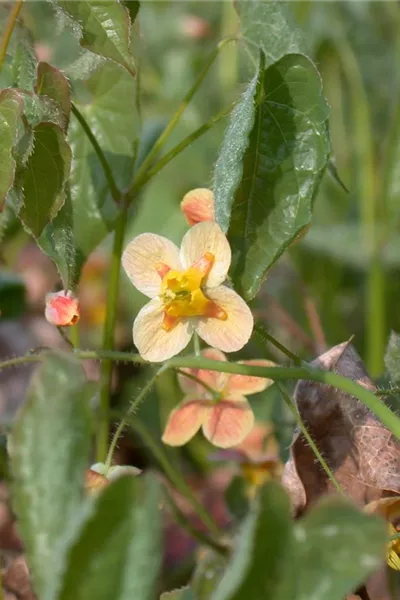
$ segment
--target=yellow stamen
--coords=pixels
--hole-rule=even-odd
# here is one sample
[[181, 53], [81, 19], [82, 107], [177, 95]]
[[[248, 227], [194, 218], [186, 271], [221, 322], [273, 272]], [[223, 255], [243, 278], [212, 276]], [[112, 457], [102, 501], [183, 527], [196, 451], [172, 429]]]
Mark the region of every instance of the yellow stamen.
[[[387, 556], [387, 563], [391, 568], [395, 570], [400, 571], [400, 539], [396, 539], [391, 541], [388, 545]], [[393, 525], [389, 522], [389, 535], [392, 536], [398, 532]]]
[[[185, 317], [201, 316], [226, 320], [227, 316], [226, 312], [214, 302], [206, 297], [201, 288], [205, 278], [207, 277], [214, 263], [215, 259], [213, 254], [207, 252], [191, 267], [184, 272], [180, 272], [175, 270], [168, 270], [163, 277], [161, 289], [161, 295], [164, 305], [164, 312], [163, 329], [170, 331], [176, 325], [180, 318]], [[157, 271], [161, 276], [164, 265], [157, 265]]]

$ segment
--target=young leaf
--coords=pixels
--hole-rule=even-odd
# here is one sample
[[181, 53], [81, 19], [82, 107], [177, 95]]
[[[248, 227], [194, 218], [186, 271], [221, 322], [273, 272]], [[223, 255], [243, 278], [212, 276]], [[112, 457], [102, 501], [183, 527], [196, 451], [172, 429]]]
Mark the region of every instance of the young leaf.
[[234, 254], [231, 275], [235, 285], [246, 299], [252, 299], [256, 294], [269, 268], [311, 220], [313, 203], [321, 178], [329, 158], [330, 144], [327, 124], [329, 108], [322, 93], [320, 77], [314, 66], [305, 56], [292, 54], [285, 56], [265, 70], [261, 61], [257, 83], [253, 80], [234, 113], [226, 134], [215, 169], [214, 186], [217, 221], [227, 233]]
[[10, 89], [0, 90], [0, 210], [1, 210], [7, 194], [13, 184], [16, 164], [12, 152], [13, 148], [17, 142], [18, 132], [18, 127], [23, 107], [23, 102], [20, 96], [15, 90]]
[[299, 30], [295, 25], [289, 4], [281, 1], [245, 0], [241, 0], [235, 4], [241, 21], [242, 36], [250, 51], [258, 58], [259, 47], [263, 50], [266, 58], [266, 67], [289, 53], [303, 53], [305, 49], [305, 43]]
[[88, 401], [93, 392], [92, 384], [87, 383], [81, 366], [73, 359], [54, 354], [49, 356], [34, 374], [28, 395], [28, 401], [21, 413], [14, 430], [11, 442], [11, 459], [14, 482], [14, 507], [17, 513], [19, 529], [22, 535], [33, 577], [36, 592], [43, 600], [55, 588], [63, 562], [65, 549], [64, 540], [80, 507], [84, 476], [88, 459], [90, 435]]
[[[118, 211], [115, 203], [111, 197], [107, 181], [91, 142], [74, 115], [70, 122], [68, 139], [73, 153], [70, 181], [70, 193], [58, 215], [46, 228], [39, 240], [40, 246], [55, 262], [63, 280], [65, 287], [73, 288], [79, 280], [81, 269], [87, 257], [113, 228]], [[77, 107], [94, 133], [105, 155], [120, 189], [127, 187], [131, 180], [133, 171], [135, 141], [138, 129], [138, 121], [135, 106], [135, 80], [116, 64], [105, 62], [86, 83], [86, 101], [77, 102]]]
[[79, 537], [70, 550], [67, 567], [58, 600], [87, 600], [91, 598], [98, 600], [152, 600], [161, 560], [161, 538], [160, 485], [154, 478], [145, 477], [122, 476], [108, 486], [98, 498], [94, 510], [83, 527]]
[[288, 597], [292, 598], [286, 586], [291, 585], [291, 581], [285, 582], [286, 555], [291, 544], [291, 529], [289, 500], [282, 487], [274, 483], [267, 483], [259, 492], [239, 532], [236, 548], [229, 564], [224, 574], [212, 596], [212, 600], [241, 600], [245, 598], [259, 598], [265, 600], [277, 600], [283, 585]]
[[400, 335], [392, 330], [389, 340], [384, 359], [386, 368], [389, 374], [391, 379], [395, 382], [400, 381]]
[[[312, 510], [306, 518], [296, 523], [294, 527], [294, 562], [292, 574], [296, 582], [295, 600], [308, 600], [319, 597], [325, 600], [341, 600], [358, 586], [366, 577], [379, 568], [384, 560], [387, 541], [387, 531], [383, 520], [363, 513], [352, 505], [339, 498], [328, 498]], [[289, 578], [291, 569], [287, 569]]]
[[119, 63], [131, 74], [135, 75], [134, 61], [131, 52], [130, 27], [130, 19], [128, 11], [119, 0], [93, 0], [89, 2], [82, 0], [58, 0], [58, 4], [62, 9], [81, 29], [81, 45], [94, 53]]
[[34, 128], [34, 149], [27, 162], [26, 166], [22, 167], [18, 175], [17, 187], [21, 204], [18, 214], [26, 229], [36, 237], [39, 237], [46, 225], [54, 218], [64, 201], [64, 188], [69, 175], [71, 160], [71, 151], [60, 128], [53, 123], [43, 123]]
[[58, 104], [62, 111], [64, 118], [64, 124], [63, 129], [67, 132], [71, 109], [70, 89], [68, 81], [63, 74], [59, 70], [44, 62], [40, 62], [37, 68], [37, 80], [35, 88], [36, 93], [40, 96], [45, 96]]

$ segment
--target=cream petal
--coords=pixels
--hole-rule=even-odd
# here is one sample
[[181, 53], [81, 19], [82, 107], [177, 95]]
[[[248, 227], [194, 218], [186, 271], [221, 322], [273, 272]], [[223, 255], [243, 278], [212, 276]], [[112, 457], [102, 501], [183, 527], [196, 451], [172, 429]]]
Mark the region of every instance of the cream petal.
[[[237, 375], [233, 374], [229, 376], [226, 389], [230, 392], [240, 394], [246, 396], [250, 394], [254, 394], [262, 391], [274, 383], [272, 379], [245, 375]], [[272, 361], [260, 359], [254, 359], [250, 360], [238, 361], [241, 364], [252, 366], [259, 366], [270, 367], [277, 366]]]
[[206, 289], [205, 294], [227, 313], [227, 320], [222, 320], [215, 318], [202, 318], [198, 320], [196, 328], [199, 335], [207, 344], [225, 352], [232, 352], [240, 350], [248, 341], [251, 335], [254, 323], [253, 316], [249, 308], [242, 298], [233, 290], [225, 286], [221, 286], [214, 289]]
[[215, 287], [219, 285], [226, 279], [231, 261], [231, 249], [228, 241], [221, 229], [216, 223], [208, 221], [200, 223], [192, 227], [185, 235], [182, 241], [180, 253], [180, 260], [185, 269], [187, 269], [200, 259], [208, 252], [214, 255], [215, 261], [207, 277], [206, 282], [207, 287]]
[[[216, 391], [221, 391], [226, 385], [228, 381], [228, 374], [210, 370], [190, 368], [184, 368], [180, 370], [199, 378]], [[208, 397], [208, 395], [206, 388], [192, 379], [181, 374], [178, 374], [178, 382], [183, 392], [188, 393], [196, 393]], [[208, 348], [201, 351], [202, 356], [211, 360], [220, 361], [226, 361], [227, 359], [223, 353], [213, 348]]]
[[213, 444], [218, 447], [227, 448], [237, 445], [244, 440], [251, 430], [254, 424], [254, 415], [249, 403], [244, 397], [238, 396], [230, 396], [214, 405], [206, 416], [203, 426], [203, 432], [206, 438]]
[[192, 337], [193, 329], [193, 325], [186, 320], [179, 321], [172, 330], [167, 331], [162, 328], [163, 318], [163, 307], [161, 302], [158, 298], [154, 298], [143, 307], [138, 314], [134, 322], [133, 329], [133, 341], [141, 356], [146, 360], [153, 362], [161, 362], [168, 359], [177, 354], [186, 347]]
[[208, 403], [201, 398], [190, 397], [186, 397], [170, 414], [161, 440], [166, 444], [172, 446], [181, 446], [188, 442], [198, 431], [204, 422], [210, 407]]
[[142, 293], [151, 298], [156, 297], [159, 293], [162, 279], [156, 269], [157, 265], [163, 264], [173, 269], [181, 270], [179, 258], [179, 250], [171, 241], [164, 237], [155, 234], [145, 233], [136, 237], [129, 243], [124, 252], [122, 258], [122, 264], [127, 275], [135, 287]]

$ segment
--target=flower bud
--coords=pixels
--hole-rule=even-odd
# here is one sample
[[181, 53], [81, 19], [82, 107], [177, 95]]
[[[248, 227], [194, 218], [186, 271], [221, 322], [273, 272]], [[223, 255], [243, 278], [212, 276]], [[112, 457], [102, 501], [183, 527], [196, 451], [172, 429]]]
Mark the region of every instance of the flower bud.
[[107, 486], [109, 484], [109, 480], [102, 474], [92, 469], [88, 469], [86, 473], [85, 488], [88, 493], [93, 494]]
[[58, 326], [70, 326], [76, 324], [80, 317], [80, 308], [78, 299], [73, 294], [71, 291], [59, 291], [61, 292], [47, 294], [46, 298], [45, 317], [49, 323]]
[[189, 225], [191, 226], [204, 221], [214, 221], [214, 201], [213, 192], [206, 188], [198, 188], [193, 190], [192, 190], [185, 195], [181, 203], [181, 209]]

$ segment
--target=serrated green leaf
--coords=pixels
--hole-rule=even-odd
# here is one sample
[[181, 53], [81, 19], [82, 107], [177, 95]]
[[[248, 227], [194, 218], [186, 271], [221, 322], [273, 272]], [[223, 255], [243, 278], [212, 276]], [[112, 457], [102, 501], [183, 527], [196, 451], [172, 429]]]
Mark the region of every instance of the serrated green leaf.
[[41, 599], [49, 598], [57, 585], [58, 576], [63, 565], [65, 547], [64, 542], [81, 504], [84, 473], [87, 466], [90, 441], [90, 431], [88, 401], [93, 394], [93, 384], [88, 384], [81, 367], [73, 358], [54, 354], [48, 356], [34, 374], [28, 393], [28, 401], [22, 410], [14, 429], [11, 446], [11, 462], [14, 481], [14, 507], [17, 513], [19, 529], [23, 538], [34, 581], [35, 591]]
[[387, 541], [387, 530], [383, 520], [363, 513], [355, 507], [341, 499], [326, 499], [310, 512], [308, 516], [295, 524], [294, 531], [295, 544], [294, 559], [294, 567], [296, 586], [295, 600], [308, 600], [319, 597], [329, 600], [340, 600], [357, 587], [369, 575], [380, 567], [384, 561]]
[[186, 587], [178, 589], [168, 592], [166, 592], [161, 595], [160, 600], [195, 600], [195, 597], [190, 587]]
[[266, 67], [277, 61], [286, 54], [293, 53], [303, 53], [305, 49], [305, 43], [299, 29], [295, 25], [289, 3], [282, 1], [258, 0], [241, 0], [235, 4], [241, 21], [242, 37], [248, 48], [257, 59], [260, 47], [266, 56]]
[[13, 75], [15, 87], [17, 87], [30, 92], [34, 92], [34, 86], [36, 75], [37, 58], [33, 48], [33, 44], [27, 31], [23, 29], [19, 29], [18, 34], [20, 37], [15, 49], [13, 64]]
[[26, 300], [25, 285], [23, 279], [17, 275], [3, 271], [0, 271], [0, 314], [2, 319], [8, 319], [21, 316], [26, 309]]
[[[269, 483], [260, 490], [237, 536], [236, 546], [230, 562], [224, 574], [212, 596], [212, 600], [240, 600], [247, 598], [269, 600], [276, 600], [283, 585], [287, 591], [286, 585], [292, 582], [285, 582], [286, 557], [287, 549], [291, 544], [291, 528], [289, 500], [282, 487], [274, 483]], [[286, 600], [293, 597], [288, 593]]]
[[91, 598], [98, 600], [150, 600], [154, 598], [155, 585], [161, 561], [161, 534], [160, 487], [155, 478], [123, 476], [109, 485], [99, 497], [94, 510], [83, 527], [79, 537], [71, 548], [62, 588], [57, 600], [87, 600]]
[[395, 382], [400, 381], [400, 335], [392, 330], [389, 340], [384, 359], [385, 365], [391, 379]]
[[14, 90], [10, 89], [0, 90], [0, 210], [1, 210], [7, 194], [13, 184], [16, 164], [12, 152], [15, 145], [17, 143], [19, 124], [23, 108], [23, 102], [21, 96]]
[[130, 26], [130, 19], [128, 11], [119, 0], [93, 0], [89, 2], [84, 0], [58, 0], [57, 3], [62, 9], [81, 29], [81, 45], [94, 53], [119, 63], [130, 73], [134, 75], [135, 71], [133, 57], [131, 53]]
[[25, 165], [19, 170], [17, 183], [20, 206], [18, 213], [20, 218], [26, 229], [36, 237], [40, 235], [47, 224], [54, 218], [64, 201], [65, 184], [69, 176], [71, 161], [71, 151], [62, 131], [57, 125], [49, 123], [41, 123], [33, 130], [34, 138], [34, 149]]
[[63, 130], [67, 131], [70, 117], [71, 107], [71, 103], [69, 83], [63, 74], [59, 70], [44, 62], [39, 62], [37, 69], [37, 73], [35, 90], [38, 95], [47, 97], [59, 105], [63, 114], [64, 119]]
[[[68, 139], [73, 155], [70, 180], [70, 195], [55, 219], [48, 225], [39, 241], [40, 246], [54, 261], [61, 275], [65, 287], [74, 288], [78, 281], [83, 264], [88, 256], [113, 228], [119, 210], [111, 197], [105, 176], [91, 142], [74, 115], [70, 123]], [[87, 81], [82, 92], [83, 100], [75, 103], [91, 129], [94, 133], [111, 167], [118, 186], [122, 189], [126, 188], [131, 181], [133, 170], [135, 141], [138, 128], [138, 121], [135, 106], [135, 80], [117, 65], [107, 61]]]
[[290, 54], [264, 70], [261, 63], [257, 85], [253, 79], [241, 102], [237, 107], [226, 133], [215, 171], [214, 186], [217, 220], [228, 235], [233, 254], [231, 276], [235, 285], [246, 299], [254, 298], [268, 270], [290, 244], [311, 220], [314, 199], [330, 154], [330, 144], [327, 123], [329, 115], [329, 108], [323, 96], [320, 77], [313, 64], [303, 55]]

